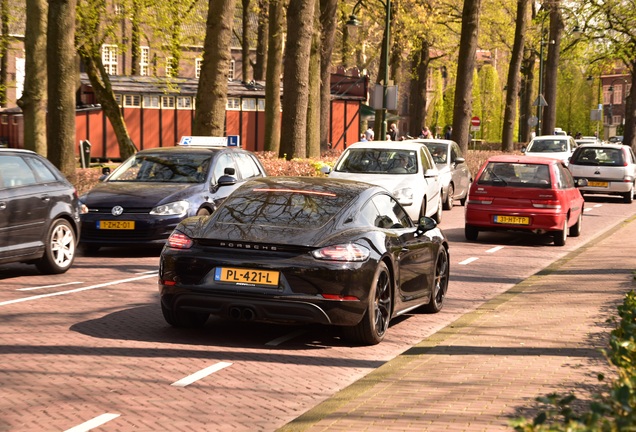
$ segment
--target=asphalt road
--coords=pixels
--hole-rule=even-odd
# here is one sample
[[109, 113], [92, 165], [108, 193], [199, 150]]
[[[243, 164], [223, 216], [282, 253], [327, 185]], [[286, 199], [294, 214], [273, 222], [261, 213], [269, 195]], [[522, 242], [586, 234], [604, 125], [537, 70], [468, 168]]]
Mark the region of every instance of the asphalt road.
[[158, 304], [157, 276], [158, 250], [105, 249], [95, 256], [78, 258], [73, 268], [64, 275], [40, 276], [32, 265], [0, 265], [0, 431], [181, 431], [273, 431], [468, 312], [636, 213], [636, 205], [623, 204], [617, 199], [592, 197], [587, 200], [582, 236], [569, 239], [565, 247], [553, 247], [550, 240], [530, 235], [481, 233], [477, 243], [466, 243], [463, 236], [463, 208], [459, 206], [444, 212], [441, 226], [451, 242], [451, 281], [444, 311], [436, 315], [414, 313], [394, 320], [386, 339], [376, 347], [352, 347], [342, 343], [332, 328], [278, 326], [210, 320], [203, 330], [174, 330], [164, 322]]

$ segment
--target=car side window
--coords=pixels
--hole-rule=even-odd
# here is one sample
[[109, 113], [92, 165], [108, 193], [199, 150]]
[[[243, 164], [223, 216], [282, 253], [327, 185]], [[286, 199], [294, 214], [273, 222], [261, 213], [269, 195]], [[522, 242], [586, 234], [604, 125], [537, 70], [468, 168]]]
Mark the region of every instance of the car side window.
[[0, 156], [0, 172], [2, 176], [3, 187], [16, 187], [36, 184], [37, 182], [36, 178], [33, 172], [22, 157], [8, 155], [6, 156]]
[[569, 170], [561, 164], [557, 164], [557, 188], [562, 189], [574, 188], [575, 187], [573, 178]]
[[40, 182], [47, 183], [51, 182], [55, 182], [58, 180], [54, 173], [53, 173], [45, 163], [38, 159], [34, 157], [29, 157], [27, 160], [29, 164], [35, 172]]
[[213, 174], [212, 179], [212, 183], [216, 184], [221, 176], [225, 175], [225, 168], [236, 168], [234, 161], [231, 155], [226, 153], [221, 153], [214, 162]]
[[261, 176], [261, 173], [256, 163], [253, 158], [249, 154], [243, 153], [236, 153], [235, 156], [237, 160], [237, 163], [242, 179], [248, 179]]
[[428, 152], [424, 147], [420, 149], [420, 155], [422, 162], [422, 171], [426, 173], [426, 170], [432, 169], [433, 165], [432, 157], [430, 156], [430, 152]]
[[373, 224], [374, 226], [386, 229], [395, 229], [411, 227], [412, 225], [409, 217], [396, 200], [388, 195], [384, 194], [379, 194], [371, 198], [377, 209], [378, 213]]
[[460, 150], [458, 145], [454, 144], [451, 147], [451, 162], [454, 163], [458, 157], [461, 157], [461, 150]]
[[379, 214], [378, 210], [375, 204], [370, 200], [363, 206], [358, 214], [358, 218], [363, 224], [371, 226], [376, 226], [376, 221], [378, 220]]

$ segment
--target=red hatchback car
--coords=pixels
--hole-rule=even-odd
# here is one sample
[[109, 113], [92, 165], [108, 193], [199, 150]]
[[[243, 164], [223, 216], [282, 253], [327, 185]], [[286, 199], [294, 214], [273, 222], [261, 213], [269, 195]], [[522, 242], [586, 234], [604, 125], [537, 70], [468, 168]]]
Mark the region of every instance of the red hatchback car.
[[489, 158], [479, 171], [475, 181], [471, 187], [465, 210], [465, 238], [475, 242], [480, 231], [522, 231], [552, 235], [556, 246], [564, 246], [568, 235], [575, 237], [580, 236], [584, 200], [577, 187], [586, 185], [585, 179], [575, 181], [570, 172], [561, 161], [556, 159], [522, 156], [503, 155]]

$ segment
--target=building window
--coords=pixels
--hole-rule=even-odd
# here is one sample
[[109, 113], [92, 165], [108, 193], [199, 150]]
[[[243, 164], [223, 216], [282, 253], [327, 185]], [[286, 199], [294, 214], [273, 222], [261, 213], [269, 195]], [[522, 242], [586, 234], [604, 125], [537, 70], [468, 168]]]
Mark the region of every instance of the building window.
[[122, 95], [120, 94], [115, 94], [115, 99], [118, 105], [118, 106], [122, 106]]
[[124, 107], [140, 107], [141, 105], [141, 99], [140, 95], [125, 95], [124, 100]]
[[8, 115], [2, 115], [1, 120], [1, 124], [6, 125], [8, 124]]
[[143, 104], [144, 108], [159, 108], [160, 104], [160, 98], [159, 96], [151, 95], [144, 95], [143, 100]]
[[118, 50], [117, 45], [102, 45], [102, 61], [107, 73], [110, 75], [118, 75]]
[[177, 99], [177, 108], [180, 109], [192, 109], [192, 97], [178, 96]]
[[175, 72], [173, 66], [174, 57], [167, 57], [166, 60], [165, 69], [165, 73], [166, 77], [174, 77]]
[[172, 96], [163, 96], [161, 99], [162, 108], [172, 108], [172, 110], [175, 106], [175, 98]]
[[233, 79], [234, 81], [235, 73], [235, 61], [233, 60], [231, 60], [228, 75], [228, 80], [232, 81]]
[[149, 71], [150, 59], [149, 61], [150, 53], [150, 48], [146, 46], [142, 46], [141, 48], [140, 65], [139, 63], [140, 69], [139, 67], [140, 75], [143, 76], [147, 76], [149, 75]]
[[196, 58], [195, 61], [195, 76], [196, 78], [200, 78], [202, 62], [204, 60], [201, 58]]
[[19, 121], [18, 123], [18, 117], [19, 116], [15, 115], [13, 116], [12, 117], [12, 124], [14, 125], [18, 125]]
[[241, 105], [241, 101], [240, 98], [228, 98], [227, 103], [227, 105], [226, 109], [229, 110], [240, 110]]
[[242, 111], [255, 111], [256, 109], [256, 99], [252, 98], [245, 98], [243, 99], [242, 100]]
[[259, 111], [265, 111], [265, 99], [259, 99], [257, 100], [258, 104], [257, 109]]

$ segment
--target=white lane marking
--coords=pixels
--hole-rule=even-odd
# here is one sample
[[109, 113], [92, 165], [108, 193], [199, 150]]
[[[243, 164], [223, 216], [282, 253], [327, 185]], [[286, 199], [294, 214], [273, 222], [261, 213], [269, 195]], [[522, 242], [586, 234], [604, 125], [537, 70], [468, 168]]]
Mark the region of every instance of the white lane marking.
[[155, 273], [158, 271], [156, 270], [148, 270], [150, 271], [139, 272], [136, 274], [150, 274]]
[[487, 253], [494, 253], [504, 248], [504, 246], [499, 246], [486, 250]]
[[4, 306], [16, 303], [40, 299], [50, 297], [62, 295], [75, 293], [79, 292], [118, 284], [123, 283], [144, 279], [152, 277], [155, 277], [159, 274], [157, 273], [151, 275], [147, 275], [131, 278], [114, 281], [70, 290], [38, 295], [29, 297], [0, 302], [0, 306]]
[[307, 332], [304, 330], [299, 330], [294, 332], [293, 332], [281, 337], [275, 339], [270, 341], [265, 344], [267, 346], [277, 346], [289, 340], [296, 338], [297, 337]]
[[93, 419], [65, 431], [66, 432], [82, 432], [89, 431], [92, 429], [102, 425], [109, 421], [110, 421], [120, 416], [120, 414], [106, 413], [94, 418]]
[[206, 377], [211, 374], [221, 370], [232, 365], [232, 363], [228, 362], [220, 362], [215, 364], [186, 377], [171, 384], [171, 386], [180, 387], [184, 387]]
[[471, 257], [459, 263], [459, 265], [466, 265], [475, 261], [479, 259], [478, 257]]
[[42, 289], [51, 288], [69, 285], [80, 284], [85, 283], [83, 282], [67, 282], [69, 283], [65, 283], [50, 285], [40, 286], [36, 287], [22, 288], [17, 289], [17, 291], [24, 291], [37, 290]]
[[594, 208], [598, 208], [604, 206], [601, 204], [596, 204], [595, 203]]
[[585, 209], [584, 207], [584, 212], [587, 212], [592, 210], [592, 208], [586, 207]]

